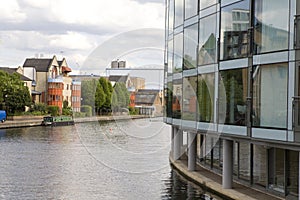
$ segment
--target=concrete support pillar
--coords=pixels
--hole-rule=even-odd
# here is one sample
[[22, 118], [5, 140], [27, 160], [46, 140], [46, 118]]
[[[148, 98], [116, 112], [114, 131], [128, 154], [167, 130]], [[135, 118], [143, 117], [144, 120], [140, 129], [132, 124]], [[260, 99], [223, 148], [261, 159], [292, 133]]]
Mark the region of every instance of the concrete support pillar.
[[299, 169], [298, 182], [298, 200], [300, 200], [300, 183], [299, 185], [300, 181], [300, 152], [298, 153], [299, 155], [299, 161], [297, 162], [299, 162], [298, 166], [299, 164], [298, 171]]
[[196, 169], [196, 147], [197, 143], [196, 136], [198, 134], [192, 133], [188, 133], [188, 170], [191, 171], [195, 171]]
[[173, 159], [174, 157], [174, 141], [175, 131], [173, 126], [172, 125], [171, 132], [171, 155]]
[[223, 140], [223, 166], [222, 177], [223, 175], [222, 181], [222, 185], [224, 189], [231, 189], [233, 185], [233, 141], [227, 140]]
[[174, 128], [174, 152], [173, 156], [174, 160], [178, 160], [181, 156], [181, 151], [183, 140], [182, 131], [179, 129], [175, 127]]

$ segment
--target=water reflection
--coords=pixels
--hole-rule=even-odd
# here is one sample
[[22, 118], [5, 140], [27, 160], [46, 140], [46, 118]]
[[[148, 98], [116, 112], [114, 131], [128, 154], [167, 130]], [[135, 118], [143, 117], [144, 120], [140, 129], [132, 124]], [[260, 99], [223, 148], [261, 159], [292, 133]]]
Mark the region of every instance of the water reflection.
[[[169, 129], [159, 131], [154, 135], [152, 130], [164, 126], [161, 122], [152, 123], [147, 130], [142, 128], [143, 133], [135, 131], [140, 129], [131, 122], [123, 122], [130, 135], [118, 130], [116, 124], [108, 123], [100, 124], [96, 122], [62, 127], [40, 127], [0, 130], [0, 199], [83, 199], [184, 199], [201, 199], [203, 191], [199, 188], [178, 178], [176, 174], [171, 171], [168, 161], [170, 137]], [[146, 123], [137, 121], [133, 123]]]

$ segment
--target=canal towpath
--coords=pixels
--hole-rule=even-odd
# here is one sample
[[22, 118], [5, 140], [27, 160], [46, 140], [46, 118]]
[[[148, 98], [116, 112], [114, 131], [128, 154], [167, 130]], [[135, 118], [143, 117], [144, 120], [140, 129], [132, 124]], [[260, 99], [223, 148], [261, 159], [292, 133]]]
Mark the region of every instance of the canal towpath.
[[[12, 120], [8, 120], [3, 123], [0, 123], [0, 129], [16, 128], [27, 127], [40, 126], [42, 125], [43, 117], [32, 117], [28, 116], [28, 117], [19, 118]], [[107, 121], [122, 120], [137, 119], [142, 118], [146, 118], [150, 116], [140, 115], [112, 115], [110, 116], [98, 116], [79, 118], [74, 118], [74, 122], [77, 123], [81, 123], [97, 121]]]

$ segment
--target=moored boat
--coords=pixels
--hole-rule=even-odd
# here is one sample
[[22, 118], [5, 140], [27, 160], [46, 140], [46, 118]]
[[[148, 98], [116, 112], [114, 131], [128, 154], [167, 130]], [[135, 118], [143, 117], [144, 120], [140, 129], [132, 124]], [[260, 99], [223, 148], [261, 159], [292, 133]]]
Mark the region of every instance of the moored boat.
[[74, 125], [74, 121], [72, 117], [70, 116], [47, 116], [43, 118], [43, 120], [42, 125], [47, 126], [61, 126], [70, 125]]

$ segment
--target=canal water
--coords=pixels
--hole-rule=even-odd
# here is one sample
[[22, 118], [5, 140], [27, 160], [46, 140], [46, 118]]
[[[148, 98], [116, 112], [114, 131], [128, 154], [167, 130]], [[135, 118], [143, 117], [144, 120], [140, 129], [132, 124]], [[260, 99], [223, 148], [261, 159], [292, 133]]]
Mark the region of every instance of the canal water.
[[204, 194], [201, 188], [185, 180], [170, 168], [168, 158], [170, 147], [170, 127], [162, 123], [160, 119], [144, 119], [121, 121], [80, 123], [73, 126], [51, 127], [32, 127], [28, 128], [0, 130], [0, 199], [14, 199], [19, 200], [32, 199], [118, 199], [211, 199]]

